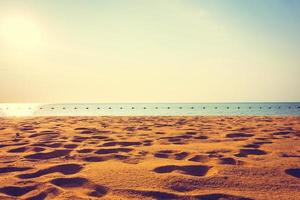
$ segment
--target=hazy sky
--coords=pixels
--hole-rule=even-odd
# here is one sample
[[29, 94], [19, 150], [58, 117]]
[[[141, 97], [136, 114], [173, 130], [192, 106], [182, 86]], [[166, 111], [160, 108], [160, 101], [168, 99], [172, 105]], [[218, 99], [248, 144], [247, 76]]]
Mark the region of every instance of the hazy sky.
[[155, 0], [89, 0], [25, 0], [21, 1], [9, 0], [0, 0], [0, 102], [220, 102], [243, 101], [300, 101], [300, 1], [294, 0]]

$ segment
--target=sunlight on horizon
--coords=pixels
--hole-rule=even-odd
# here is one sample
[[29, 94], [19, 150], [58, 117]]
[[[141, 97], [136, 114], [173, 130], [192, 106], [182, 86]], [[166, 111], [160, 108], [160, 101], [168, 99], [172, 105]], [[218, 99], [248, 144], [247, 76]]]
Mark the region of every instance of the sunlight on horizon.
[[29, 116], [33, 116], [33, 115], [37, 110], [38, 112], [39, 107], [44, 104], [35, 104], [25, 103], [27, 104], [21, 103], [15, 103], [11, 104], [1, 104], [0, 111], [0, 113], [4, 113], [1, 115], [6, 116], [11, 116], [20, 117]]

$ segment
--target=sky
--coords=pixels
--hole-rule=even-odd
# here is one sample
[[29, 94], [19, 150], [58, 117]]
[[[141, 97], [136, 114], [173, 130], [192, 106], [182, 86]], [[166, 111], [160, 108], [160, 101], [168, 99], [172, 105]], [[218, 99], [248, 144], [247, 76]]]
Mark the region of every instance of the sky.
[[145, 102], [247, 102], [300, 101], [300, 20], [300, 1], [293, 0], [167, 0], [53, 0], [0, 0], [0, 103], [98, 103]]

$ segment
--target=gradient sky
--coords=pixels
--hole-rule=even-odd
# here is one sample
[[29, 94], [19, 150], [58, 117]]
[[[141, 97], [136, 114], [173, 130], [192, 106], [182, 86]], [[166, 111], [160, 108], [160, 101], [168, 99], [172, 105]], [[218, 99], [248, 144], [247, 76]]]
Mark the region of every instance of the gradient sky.
[[183, 0], [108, 0], [104, 1], [66, 0], [26, 0], [21, 1], [11, 0], [0, 0], [0, 102], [162, 102], [212, 102], [261, 101], [300, 101], [300, 1], [294, 0]]

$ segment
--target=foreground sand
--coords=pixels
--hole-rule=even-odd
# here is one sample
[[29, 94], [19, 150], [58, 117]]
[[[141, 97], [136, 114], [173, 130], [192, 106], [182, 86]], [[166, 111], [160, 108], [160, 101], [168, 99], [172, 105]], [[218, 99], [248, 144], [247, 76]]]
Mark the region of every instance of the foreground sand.
[[96, 199], [100, 198], [107, 199], [300, 199], [300, 117], [294, 117], [40, 117], [38, 118], [0, 118], [0, 199]]

